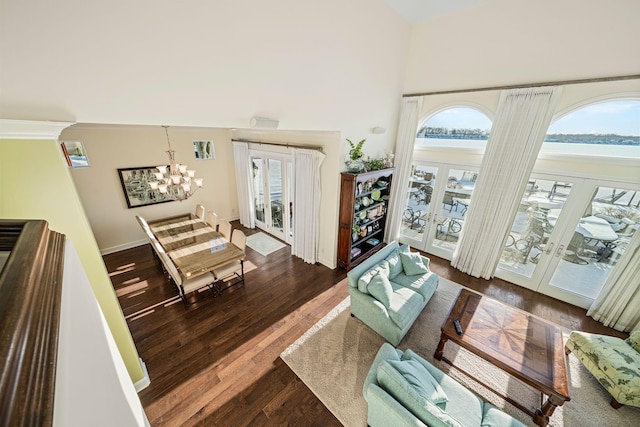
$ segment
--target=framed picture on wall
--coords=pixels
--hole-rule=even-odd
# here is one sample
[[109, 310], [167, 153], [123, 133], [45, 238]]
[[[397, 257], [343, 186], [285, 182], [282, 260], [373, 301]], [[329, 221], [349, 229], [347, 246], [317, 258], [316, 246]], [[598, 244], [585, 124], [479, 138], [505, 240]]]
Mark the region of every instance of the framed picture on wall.
[[154, 166], [150, 167], [119, 168], [117, 169], [127, 205], [129, 209], [137, 207], [172, 201], [162, 194], [157, 190], [152, 190], [149, 185], [149, 181], [155, 181], [155, 173], [159, 170]]
[[88, 159], [82, 141], [60, 141], [61, 148], [63, 152], [68, 167], [73, 168], [84, 167], [88, 167], [89, 165]]
[[197, 160], [215, 160], [215, 153], [214, 148], [213, 141], [209, 140], [194, 140], [193, 143], [195, 156]]

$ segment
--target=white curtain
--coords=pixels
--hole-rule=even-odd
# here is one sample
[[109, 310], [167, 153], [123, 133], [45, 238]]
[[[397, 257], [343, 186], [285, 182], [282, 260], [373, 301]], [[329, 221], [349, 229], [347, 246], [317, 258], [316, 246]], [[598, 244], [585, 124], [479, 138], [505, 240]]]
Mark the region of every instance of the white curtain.
[[505, 240], [511, 227], [523, 193], [551, 120], [560, 91], [558, 87], [544, 87], [508, 90], [501, 93], [495, 121], [494, 121], [475, 187], [460, 238], [452, 259], [452, 266], [472, 276], [488, 279], [493, 276], [501, 255]]
[[240, 223], [245, 227], [250, 228], [255, 228], [255, 218], [254, 199], [252, 181], [252, 166], [250, 160], [248, 146], [247, 142], [233, 141], [234, 160], [235, 164], [237, 193], [238, 197]]
[[408, 181], [410, 176], [412, 159], [416, 138], [419, 116], [422, 105], [422, 97], [409, 97], [402, 100], [401, 114], [396, 142], [395, 159], [395, 169], [391, 185], [391, 195], [389, 203], [387, 223], [384, 240], [388, 242], [399, 239], [400, 228], [402, 220], [403, 213], [406, 206]]
[[305, 262], [313, 264], [317, 262], [319, 234], [320, 200], [321, 193], [320, 172], [320, 166], [325, 157], [321, 151], [305, 149], [293, 149], [294, 188], [293, 199], [293, 236], [292, 255], [302, 258]]
[[640, 330], [640, 231], [636, 231], [616, 266], [611, 272], [598, 296], [586, 314], [609, 327], [622, 331]]

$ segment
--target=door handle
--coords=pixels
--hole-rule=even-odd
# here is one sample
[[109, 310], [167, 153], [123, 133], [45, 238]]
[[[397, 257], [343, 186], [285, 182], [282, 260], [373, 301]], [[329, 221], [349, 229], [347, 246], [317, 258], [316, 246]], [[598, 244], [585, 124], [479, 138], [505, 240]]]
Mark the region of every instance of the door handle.
[[552, 242], [548, 244], [548, 247], [546, 251], [545, 252], [546, 256], [547, 255], [551, 254], [554, 244], [554, 242]]
[[564, 248], [564, 245], [560, 245], [557, 250], [555, 256], [558, 257], [562, 256]]

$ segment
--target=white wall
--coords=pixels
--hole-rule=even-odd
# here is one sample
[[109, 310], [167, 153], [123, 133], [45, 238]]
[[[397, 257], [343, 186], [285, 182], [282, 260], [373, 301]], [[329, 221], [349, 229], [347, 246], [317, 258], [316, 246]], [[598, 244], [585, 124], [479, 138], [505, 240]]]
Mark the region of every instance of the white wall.
[[65, 257], [60, 314], [60, 330], [57, 355], [53, 425], [61, 427], [108, 426], [150, 426], [146, 414], [127, 371], [106, 321], [93, 293], [89, 281], [72, 242], [67, 239], [65, 247]]
[[637, 21], [640, 16], [640, 2], [636, 0], [495, 0], [429, 21], [413, 27], [404, 89], [405, 93], [427, 92], [439, 90], [479, 88], [492, 86], [635, 74], [640, 73], [640, 26]]
[[266, 116], [280, 120], [280, 129], [341, 131], [346, 138], [365, 138], [372, 126], [382, 126], [391, 130], [383, 136], [371, 136], [370, 148], [374, 150], [393, 147], [410, 27], [382, 0], [234, 0], [190, 0], [171, 2], [113, 0], [108, 2], [94, 2], [81, 0], [8, 0], [0, 3], [0, 56], [2, 60], [0, 118], [63, 120], [86, 123], [141, 124], [247, 128], [252, 115]]

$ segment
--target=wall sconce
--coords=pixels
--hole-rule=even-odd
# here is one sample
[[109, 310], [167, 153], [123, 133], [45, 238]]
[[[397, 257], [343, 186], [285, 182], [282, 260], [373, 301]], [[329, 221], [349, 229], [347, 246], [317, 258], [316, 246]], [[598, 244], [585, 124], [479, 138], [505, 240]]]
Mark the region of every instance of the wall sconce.
[[383, 134], [386, 132], [386, 128], [384, 127], [377, 126], [372, 128], [370, 130], [372, 134]]
[[279, 121], [274, 119], [267, 118], [261, 117], [252, 117], [250, 121], [250, 127], [254, 128], [277, 129], [279, 125]]

